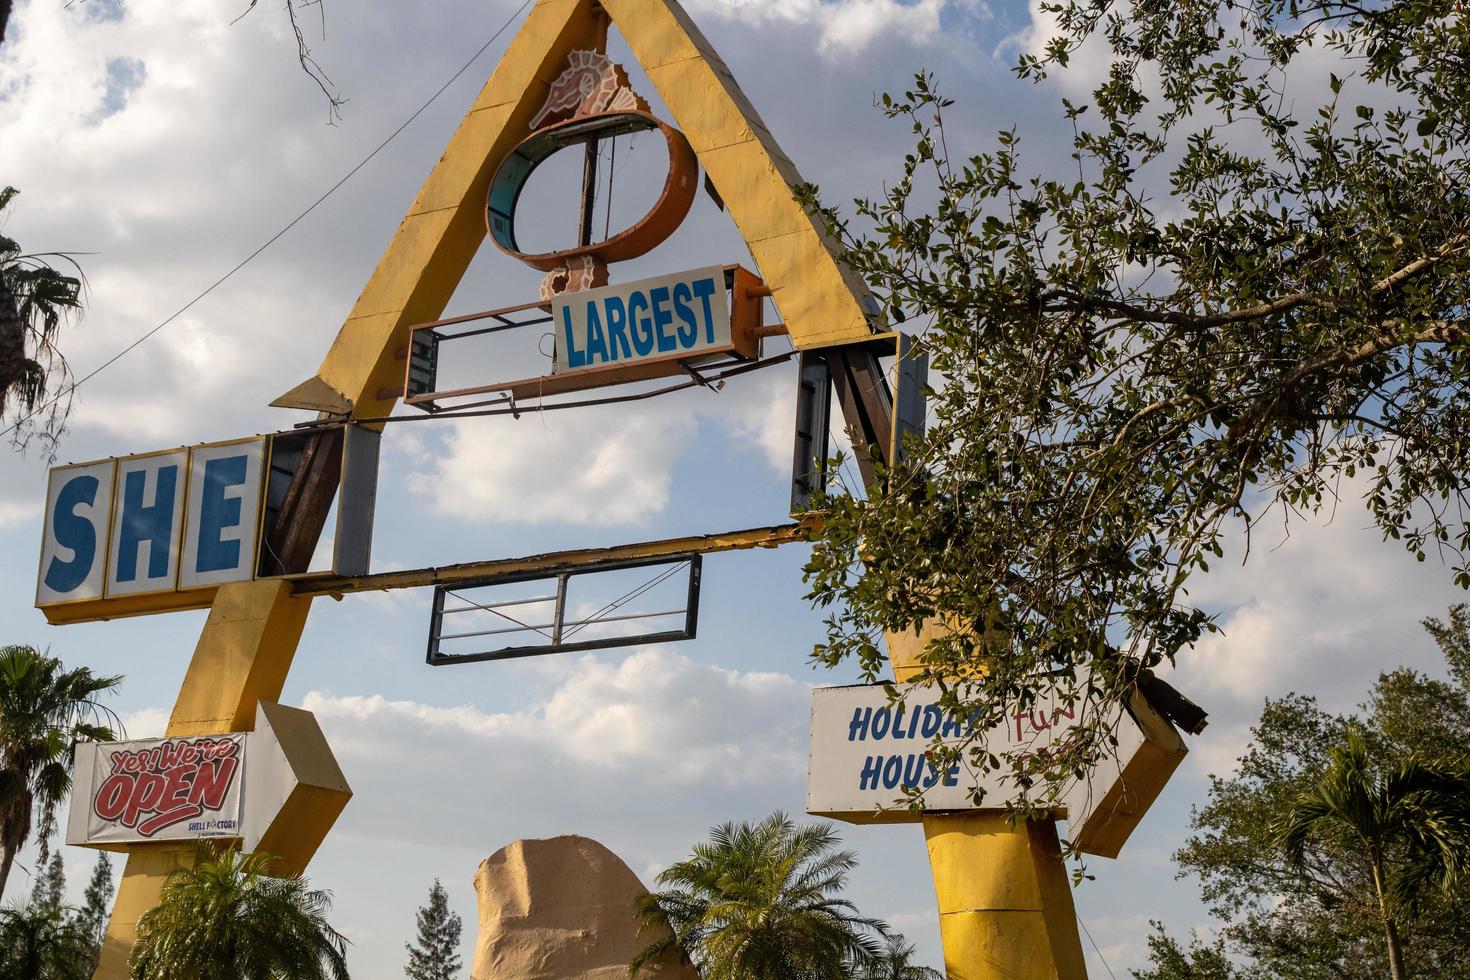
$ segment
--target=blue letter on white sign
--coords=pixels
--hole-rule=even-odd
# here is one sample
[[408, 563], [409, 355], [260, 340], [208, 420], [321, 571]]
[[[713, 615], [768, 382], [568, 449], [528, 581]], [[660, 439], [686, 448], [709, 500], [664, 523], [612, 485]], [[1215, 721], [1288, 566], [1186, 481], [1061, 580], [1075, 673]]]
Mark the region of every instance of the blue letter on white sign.
[[65, 561], [53, 555], [43, 580], [46, 587], [58, 593], [70, 593], [85, 582], [91, 571], [96, 556], [97, 532], [92, 521], [74, 513], [79, 505], [91, 506], [96, 502], [99, 480], [94, 476], [78, 476], [66, 483], [58, 494], [52, 516], [53, 535], [58, 544], [73, 551], [73, 559]]
[[225, 488], [244, 484], [247, 476], [247, 458], [242, 455], [210, 459], [205, 464], [199, 528], [196, 569], [201, 572], [235, 569], [239, 564], [241, 542], [237, 540], [222, 540], [221, 533], [227, 527], [238, 527], [241, 523], [241, 500], [239, 496], [225, 498]]
[[145, 541], [150, 543], [148, 578], [161, 578], [168, 574], [173, 535], [174, 500], [179, 470], [179, 466], [171, 465], [157, 469], [153, 506], [144, 506], [143, 499], [146, 471], [134, 471], [126, 474], [120, 523], [116, 582], [136, 581], [138, 553], [141, 543]]

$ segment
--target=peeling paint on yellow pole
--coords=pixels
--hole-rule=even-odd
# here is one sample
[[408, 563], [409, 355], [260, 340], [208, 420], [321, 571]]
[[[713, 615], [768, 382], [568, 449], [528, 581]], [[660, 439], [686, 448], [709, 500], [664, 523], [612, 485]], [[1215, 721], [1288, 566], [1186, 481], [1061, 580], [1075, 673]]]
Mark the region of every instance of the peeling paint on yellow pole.
[[[1040, 820], [1012, 823], [1004, 812], [982, 811], [952, 814], [924, 814], [923, 823], [937, 898], [946, 973], [950, 980], [1086, 980], [1086, 970], [1068, 876], [1061, 854], [1054, 821]], [[929, 635], [888, 634], [887, 641], [896, 681], [910, 680], [923, 670], [918, 658]]]

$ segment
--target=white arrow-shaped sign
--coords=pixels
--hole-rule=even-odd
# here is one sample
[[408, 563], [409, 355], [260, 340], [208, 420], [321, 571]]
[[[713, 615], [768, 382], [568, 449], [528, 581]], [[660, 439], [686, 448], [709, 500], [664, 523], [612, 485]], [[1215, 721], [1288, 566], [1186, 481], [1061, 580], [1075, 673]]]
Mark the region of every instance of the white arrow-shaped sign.
[[312, 713], [303, 710], [260, 701], [253, 732], [77, 745], [67, 843], [120, 851], [141, 842], [237, 838], [246, 852], [264, 851], [281, 857], [286, 868], [305, 863], [307, 855], [295, 853], [293, 827], [331, 825], [352, 794]]

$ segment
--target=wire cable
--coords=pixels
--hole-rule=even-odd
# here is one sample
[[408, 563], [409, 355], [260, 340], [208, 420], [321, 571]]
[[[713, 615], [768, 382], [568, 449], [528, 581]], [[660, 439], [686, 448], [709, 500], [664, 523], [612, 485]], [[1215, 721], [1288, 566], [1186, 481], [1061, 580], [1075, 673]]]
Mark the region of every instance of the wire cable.
[[1108, 974], [1112, 980], [1116, 980], [1115, 975], [1110, 967], [1093, 937], [1079, 914], [1076, 917], [1078, 922]]
[[604, 616], [646, 593], [679, 571], [689, 566], [690, 562], [686, 560], [670, 567], [643, 584], [626, 593], [621, 597], [608, 603], [570, 630], [563, 633], [563, 639], [574, 634], [589, 625], [596, 623]]
[[533, 1], [525, 0], [501, 27], [427, 100], [361, 161], [279, 231], [174, 313], [129, 344], [98, 367], [57, 394], [30, 413], [0, 432], [0, 438], [7, 436], [29, 421], [35, 418], [145, 342], [182, 315], [226, 282], [308, 216], [369, 163], [424, 112], [486, 52]]
[[446, 589], [446, 594], [467, 603], [473, 607], [500, 617], [526, 630], [534, 631], [544, 636], [548, 639], [552, 639], [552, 634], [548, 633], [542, 628], [531, 625], [502, 612], [491, 606], [479, 603], [457, 592]]

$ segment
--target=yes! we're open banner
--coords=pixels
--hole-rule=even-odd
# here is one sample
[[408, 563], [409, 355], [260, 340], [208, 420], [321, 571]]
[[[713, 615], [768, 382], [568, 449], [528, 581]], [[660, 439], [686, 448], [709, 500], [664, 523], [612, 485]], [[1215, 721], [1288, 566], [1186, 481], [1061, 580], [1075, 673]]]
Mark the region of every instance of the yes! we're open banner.
[[86, 804], [86, 843], [117, 843], [144, 840], [177, 840], [239, 836], [241, 831], [246, 734], [232, 734], [113, 743], [98, 747]]

